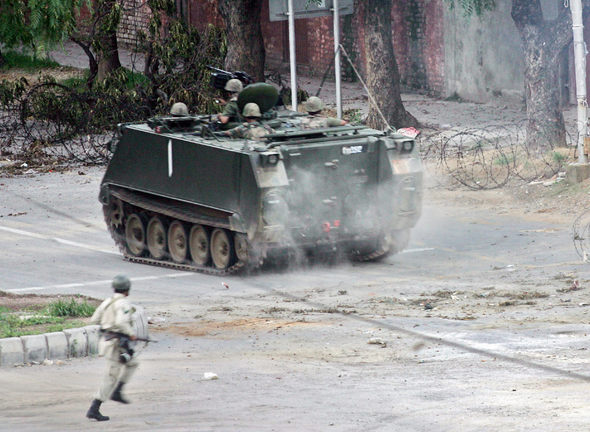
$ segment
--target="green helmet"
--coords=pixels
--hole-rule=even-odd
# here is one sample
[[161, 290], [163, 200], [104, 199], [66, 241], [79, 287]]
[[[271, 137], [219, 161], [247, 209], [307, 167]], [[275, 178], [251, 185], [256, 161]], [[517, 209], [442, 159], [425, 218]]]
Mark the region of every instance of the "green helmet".
[[320, 98], [315, 96], [311, 96], [305, 103], [304, 106], [307, 112], [318, 112], [322, 110], [323, 108], [323, 103]]
[[130, 289], [131, 283], [128, 277], [127, 277], [123, 275], [119, 275], [115, 276], [112, 282], [112, 288], [113, 286], [115, 292], [120, 293], [124, 293], [129, 291]]
[[187, 105], [181, 102], [177, 102], [176, 104], [175, 102], [171, 108], [170, 113], [173, 116], [187, 116], [189, 115]]
[[242, 113], [243, 117], [255, 117], [259, 118], [261, 117], [261, 113], [259, 107], [256, 103], [247, 103], [244, 107]]
[[242, 91], [243, 90], [243, 86], [242, 82], [238, 79], [233, 78], [227, 81], [224, 88], [227, 91], [233, 93], [238, 93]]

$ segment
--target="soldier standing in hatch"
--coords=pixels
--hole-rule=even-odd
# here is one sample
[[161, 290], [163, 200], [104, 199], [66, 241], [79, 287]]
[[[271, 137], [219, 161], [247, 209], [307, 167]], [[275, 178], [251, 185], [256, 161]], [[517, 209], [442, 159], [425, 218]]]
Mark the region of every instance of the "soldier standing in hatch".
[[188, 116], [189, 114], [187, 106], [183, 103], [181, 102], [177, 102], [172, 105], [172, 106], [170, 110], [170, 114], [174, 117], [179, 117]]
[[266, 135], [273, 133], [274, 131], [270, 126], [260, 123], [261, 113], [259, 107], [256, 103], [249, 103], [244, 106], [242, 114], [246, 121], [243, 125], [236, 127], [225, 132], [225, 135], [235, 138], [240, 138], [260, 141]]
[[103, 421], [109, 420], [109, 416], [103, 416], [99, 410], [102, 403], [109, 399], [125, 404], [129, 403], [121, 393], [122, 388], [128, 381], [138, 366], [138, 362], [133, 357], [133, 351], [129, 349], [128, 343], [124, 343], [126, 339], [133, 341], [137, 339], [134, 328], [132, 316], [135, 310], [127, 299], [131, 285], [130, 281], [126, 276], [118, 275], [113, 279], [112, 284], [115, 294], [102, 302], [91, 318], [91, 323], [100, 324], [101, 338], [99, 345], [99, 355], [105, 356], [108, 362], [107, 370], [102, 383], [86, 415], [88, 418]]
[[239, 94], [243, 89], [243, 83], [238, 79], [229, 79], [225, 85], [224, 89], [229, 95], [230, 99], [225, 105], [224, 109], [222, 113], [218, 115], [218, 121], [223, 124], [227, 124], [231, 122], [241, 122], [242, 120], [240, 115], [239, 108], [237, 102]]
[[308, 117], [302, 119], [301, 124], [304, 129], [325, 128], [330, 127], [343, 126], [347, 124], [347, 122], [341, 119], [321, 116], [321, 112], [324, 107], [323, 103], [319, 97], [311, 96], [304, 104], [304, 108], [308, 113]]

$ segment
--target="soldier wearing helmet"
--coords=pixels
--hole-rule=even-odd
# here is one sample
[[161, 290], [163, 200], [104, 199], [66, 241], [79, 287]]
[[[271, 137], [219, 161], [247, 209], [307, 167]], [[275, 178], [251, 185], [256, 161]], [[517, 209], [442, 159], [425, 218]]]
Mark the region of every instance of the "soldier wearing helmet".
[[177, 117], [188, 116], [189, 114], [187, 106], [183, 103], [181, 102], [177, 102], [172, 105], [170, 112], [171, 115]]
[[230, 122], [241, 122], [242, 120], [237, 102], [239, 93], [243, 90], [243, 86], [242, 82], [238, 79], [233, 78], [227, 81], [224, 90], [229, 97], [229, 101], [225, 105], [224, 109], [222, 113], [218, 115], [218, 121], [223, 124], [227, 124]]
[[341, 119], [321, 116], [321, 112], [324, 107], [323, 103], [319, 97], [311, 96], [304, 104], [304, 109], [308, 112], [308, 117], [303, 118], [301, 122], [302, 127], [306, 129], [323, 128], [341, 126], [347, 125], [346, 121]]
[[242, 114], [246, 121], [243, 125], [236, 127], [225, 132], [226, 135], [235, 138], [240, 138], [260, 141], [265, 135], [275, 132], [272, 128], [266, 124], [260, 123], [261, 114], [259, 106], [255, 103], [247, 103], [244, 107]]
[[106, 357], [108, 363], [106, 372], [102, 383], [86, 415], [88, 418], [103, 421], [109, 420], [108, 416], [102, 415], [99, 410], [102, 403], [109, 399], [125, 404], [130, 402], [120, 393], [123, 387], [134, 373], [138, 365], [137, 361], [133, 356], [133, 351], [129, 346], [129, 342], [137, 339], [134, 328], [133, 315], [135, 309], [127, 299], [131, 284], [130, 280], [125, 275], [118, 275], [113, 279], [112, 284], [115, 294], [103, 301], [93, 314], [90, 322], [100, 325], [101, 338], [99, 344], [99, 355]]

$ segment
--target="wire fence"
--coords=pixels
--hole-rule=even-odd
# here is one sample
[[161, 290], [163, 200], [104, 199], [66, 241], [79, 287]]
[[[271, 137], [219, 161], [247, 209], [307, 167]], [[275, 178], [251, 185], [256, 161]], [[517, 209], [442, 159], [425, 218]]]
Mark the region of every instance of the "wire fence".
[[[12, 154], [24, 160], [49, 158], [64, 162], [70, 161], [91, 164], [103, 164], [109, 160], [106, 145], [113, 135], [117, 123], [145, 119], [158, 113], [148, 96], [139, 94], [135, 98], [106, 96], [102, 97], [98, 91], [73, 89], [59, 83], [45, 82], [28, 87], [15, 89], [0, 94], [0, 150], [4, 154]], [[500, 188], [511, 181], [532, 182], [551, 178], [564, 170], [567, 163], [575, 157], [576, 137], [566, 133], [566, 139], [559, 147], [531, 146], [526, 139], [526, 123], [522, 121], [509, 124], [495, 125], [479, 128], [447, 129], [443, 130], [431, 129], [424, 130], [418, 138], [423, 158], [459, 185], [475, 190]]]
[[572, 161], [575, 156], [575, 148], [576, 137], [566, 132], [565, 139], [559, 146], [548, 145], [538, 146], [527, 142], [526, 129], [526, 121], [507, 124], [486, 126], [488, 127], [439, 130], [425, 130], [418, 138], [424, 160], [433, 162], [435, 168], [459, 185], [475, 190], [493, 189], [500, 188], [512, 181], [530, 182], [547, 180], [564, 172], [566, 164]]
[[[49, 161], [63, 163], [69, 162], [91, 164], [101, 164], [107, 162], [108, 156], [106, 145], [113, 135], [116, 122], [109, 129], [95, 121], [96, 109], [103, 102], [91, 91], [81, 92], [57, 83], [42, 83], [30, 87], [10, 100], [0, 101], [0, 154], [11, 155], [15, 158], [32, 163], [41, 163]], [[150, 113], [138, 111], [135, 101], [131, 101], [127, 104], [121, 101], [111, 101], [107, 109], [127, 111], [135, 116]]]

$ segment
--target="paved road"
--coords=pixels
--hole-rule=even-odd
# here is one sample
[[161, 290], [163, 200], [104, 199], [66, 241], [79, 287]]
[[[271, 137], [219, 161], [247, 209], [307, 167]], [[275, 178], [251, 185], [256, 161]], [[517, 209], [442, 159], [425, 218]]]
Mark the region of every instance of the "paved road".
[[[133, 279], [132, 299], [143, 305], [157, 324], [152, 331], [159, 341], [142, 352], [143, 365], [127, 391], [134, 403], [130, 408], [106, 402], [102, 412], [112, 417], [109, 428], [124, 430], [299, 431], [379, 431], [584, 430], [590, 420], [585, 396], [590, 375], [586, 370], [586, 310], [574, 293], [562, 293], [564, 278], [575, 277], [583, 283], [590, 282], [587, 266], [578, 262], [566, 222], [516, 212], [500, 204], [486, 210], [427, 200], [424, 214], [407, 251], [381, 263], [320, 265], [286, 269], [270, 269], [253, 275], [222, 278], [127, 263], [121, 259], [105, 229], [97, 197], [100, 170], [83, 168], [83, 172], [54, 173], [28, 178], [0, 178], [0, 244], [4, 246], [0, 263], [0, 290], [17, 293], [62, 294], [79, 293], [101, 298], [110, 294], [109, 281], [116, 273], [125, 273]], [[104, 425], [88, 422], [83, 415], [102, 374], [103, 359], [71, 360], [64, 365], [3, 369], [0, 373], [0, 430], [58, 430], [103, 429]], [[518, 294], [525, 300], [514, 307], [500, 307], [501, 295]], [[217, 372], [220, 380], [203, 380], [203, 372]], [[546, 292], [548, 297], [529, 299], [524, 293]]]

